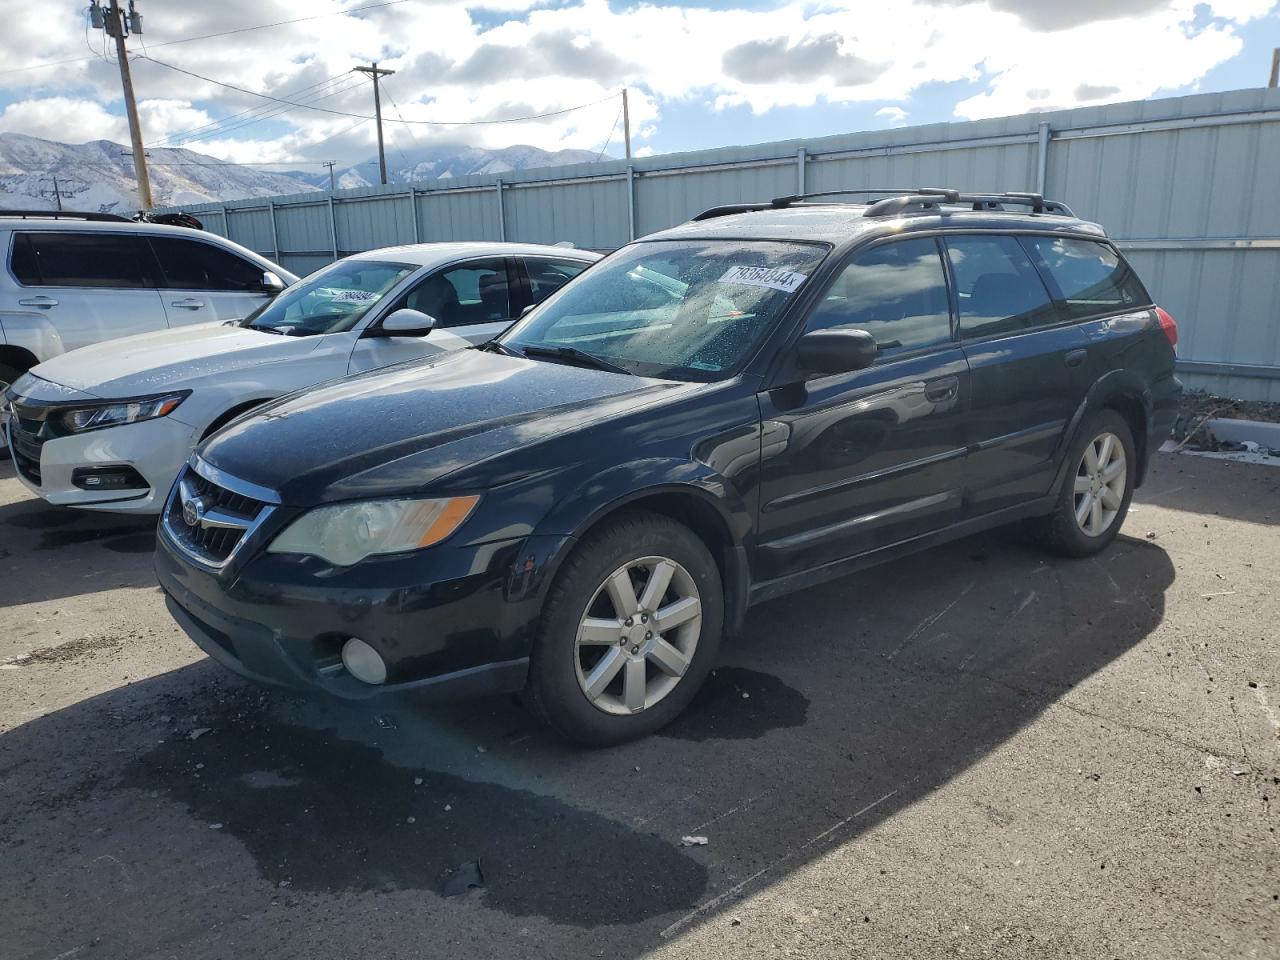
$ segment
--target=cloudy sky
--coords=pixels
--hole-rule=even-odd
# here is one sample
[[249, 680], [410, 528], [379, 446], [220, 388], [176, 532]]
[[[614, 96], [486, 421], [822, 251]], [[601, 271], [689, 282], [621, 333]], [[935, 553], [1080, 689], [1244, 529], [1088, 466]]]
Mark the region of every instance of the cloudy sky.
[[[316, 0], [308, 5], [278, 0], [136, 0], [146, 31], [129, 41], [145, 139], [149, 145], [184, 145], [231, 161], [362, 160], [373, 151], [372, 89], [351, 67], [374, 59], [397, 72], [385, 84], [390, 153], [442, 141], [501, 146], [519, 143], [621, 152], [618, 90], [631, 89], [633, 143], [641, 154], [950, 120], [963, 120], [1082, 105], [1266, 85], [1272, 48], [1280, 45], [1280, 0], [707, 0], [698, 4], [621, 0], [500, 0], [469, 6], [442, 0]], [[88, 29], [84, 0], [3, 1], [10, 9], [0, 43], [0, 129], [72, 142], [104, 138], [127, 142], [117, 69], [101, 32]], [[550, 113], [585, 104], [583, 109], [525, 122], [458, 125], [433, 122], [495, 120]], [[245, 30], [303, 16], [302, 22]]]

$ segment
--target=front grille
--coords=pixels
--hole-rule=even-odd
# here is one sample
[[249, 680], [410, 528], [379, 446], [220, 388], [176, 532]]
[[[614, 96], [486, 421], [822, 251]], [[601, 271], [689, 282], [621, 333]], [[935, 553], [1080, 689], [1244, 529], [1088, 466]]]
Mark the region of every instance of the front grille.
[[42, 448], [45, 442], [52, 437], [47, 419], [42, 415], [37, 418], [31, 415], [37, 411], [14, 403], [8, 422], [9, 445], [16, 469], [32, 484], [40, 486], [42, 482], [40, 465]]
[[[165, 509], [163, 525], [170, 538], [187, 554], [206, 565], [220, 567], [227, 563], [241, 544], [273, 508], [266, 502], [228, 488], [187, 466], [180, 475]], [[202, 518], [192, 525], [184, 514], [187, 502], [199, 501]]]

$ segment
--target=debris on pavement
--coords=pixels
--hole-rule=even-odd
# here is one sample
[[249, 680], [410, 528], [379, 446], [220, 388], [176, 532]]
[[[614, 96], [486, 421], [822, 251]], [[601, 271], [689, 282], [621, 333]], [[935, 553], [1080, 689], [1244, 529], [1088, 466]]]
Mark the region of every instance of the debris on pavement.
[[398, 729], [394, 718], [388, 715], [379, 714], [375, 716], [375, 721], [380, 728], [390, 730]]
[[703, 846], [708, 845], [709, 841], [706, 836], [691, 835], [681, 837], [681, 846]]
[[212, 732], [212, 728], [208, 727], [202, 727], [200, 728], [195, 728], [188, 733], [188, 739], [194, 741], [208, 733]]

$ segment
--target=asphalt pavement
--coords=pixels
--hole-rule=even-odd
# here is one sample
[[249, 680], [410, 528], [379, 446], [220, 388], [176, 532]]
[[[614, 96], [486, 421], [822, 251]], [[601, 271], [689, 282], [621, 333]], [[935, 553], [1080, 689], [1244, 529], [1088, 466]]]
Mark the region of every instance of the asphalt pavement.
[[195, 958], [827, 957], [1280, 958], [1280, 469], [1161, 454], [1116, 544], [1087, 562], [1046, 558], [1008, 530], [965, 540], [756, 608], [692, 710], [661, 735], [617, 749], [589, 751], [565, 745], [535, 725], [512, 698], [370, 710], [257, 689], [207, 660], [170, 621], [151, 573], [152, 523], [61, 511], [30, 497], [0, 462], [0, 956], [8, 960]]

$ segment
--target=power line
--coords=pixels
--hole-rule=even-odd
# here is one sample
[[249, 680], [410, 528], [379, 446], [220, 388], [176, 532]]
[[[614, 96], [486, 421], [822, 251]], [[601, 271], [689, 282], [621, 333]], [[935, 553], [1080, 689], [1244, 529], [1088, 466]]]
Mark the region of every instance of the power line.
[[[374, 116], [354, 113], [300, 103], [245, 88], [208, 77], [152, 57], [138, 54], [133, 58], [146, 60], [191, 77], [248, 95], [295, 107], [300, 107], [330, 114], [368, 120], [376, 120]], [[619, 94], [610, 94], [598, 100], [544, 113], [520, 117], [461, 121], [425, 120], [400, 120], [405, 124], [432, 126], [464, 126], [502, 124], [531, 121], [563, 115], [613, 100]]]
[[[269, 104], [253, 108], [191, 130], [171, 135], [153, 145], [158, 146], [180, 146], [221, 136], [254, 124], [279, 117], [294, 111], [298, 107], [284, 107]], [[316, 89], [301, 102], [310, 105], [350, 91], [361, 85], [358, 78], [356, 83], [344, 85], [340, 83], [330, 90]], [[347, 79], [347, 75], [339, 75], [343, 79]], [[312, 87], [322, 86], [317, 84]]]
[[622, 116], [622, 109], [620, 108], [610, 129], [609, 134], [602, 149], [595, 160], [598, 161], [604, 156], [605, 152], [610, 144], [613, 136], [617, 129], [618, 123]]
[[[174, 45], [215, 38], [336, 16], [343, 16], [367, 10], [398, 5], [412, 0], [383, 0], [383, 1], [317, 15], [256, 25], [220, 32], [162, 42], [153, 46], [160, 47]], [[84, 62], [96, 59], [108, 59], [95, 54], [94, 56], [84, 56], [40, 63], [19, 67], [0, 70], [0, 76], [33, 70]]]

